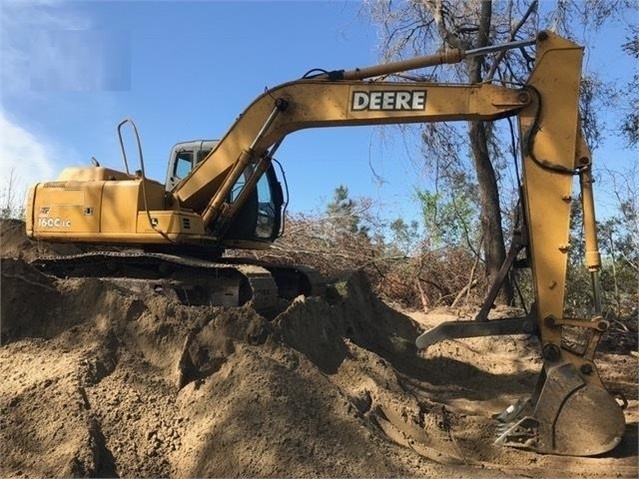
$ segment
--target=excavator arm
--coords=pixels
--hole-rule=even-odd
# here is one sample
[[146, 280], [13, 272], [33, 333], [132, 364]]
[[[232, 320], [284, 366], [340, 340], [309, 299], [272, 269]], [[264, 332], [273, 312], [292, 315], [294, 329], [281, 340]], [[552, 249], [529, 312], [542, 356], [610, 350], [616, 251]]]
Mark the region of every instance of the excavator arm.
[[[443, 339], [501, 334], [526, 334], [536, 330], [540, 339], [544, 364], [535, 392], [530, 399], [504, 412], [497, 443], [547, 453], [581, 456], [595, 455], [611, 450], [621, 441], [625, 428], [624, 416], [621, 408], [604, 386], [594, 362], [594, 356], [600, 337], [609, 325], [601, 316], [601, 304], [598, 277], [600, 262], [597, 242], [592, 184], [591, 155], [581, 132], [578, 108], [582, 49], [576, 45], [555, 35], [543, 32], [539, 35], [536, 64], [525, 89], [532, 95], [532, 101], [518, 113], [522, 159], [522, 179], [525, 236], [513, 251], [527, 247], [532, 272], [535, 302], [532, 318], [487, 321], [487, 313], [501, 284], [496, 283], [476, 320], [470, 326], [461, 322], [446, 324], [425, 333], [417, 341], [418, 348], [424, 349]], [[564, 312], [569, 245], [569, 234], [574, 177], [579, 177], [586, 244], [586, 264], [593, 277], [594, 315], [590, 318], [566, 318]], [[585, 338], [577, 351], [567, 346], [565, 334], [569, 328], [580, 331]], [[516, 255], [510, 255], [510, 262], [504, 272], [511, 268]]]
[[[502, 438], [502, 443], [565, 455], [595, 455], [612, 449], [621, 440], [625, 427], [623, 412], [614, 399], [607, 393], [594, 363], [594, 356], [600, 337], [609, 325], [601, 316], [600, 295], [597, 278], [600, 262], [597, 242], [592, 184], [591, 156], [581, 132], [578, 109], [582, 51], [565, 40], [543, 33], [537, 53], [537, 65], [527, 84], [535, 93], [533, 103], [519, 114], [522, 143], [524, 201], [536, 303], [536, 315], [544, 362], [542, 377], [536, 393], [532, 412], [518, 421]], [[569, 245], [570, 212], [573, 195], [574, 176], [579, 176], [586, 243], [586, 264], [593, 276], [595, 310], [592, 318], [565, 318], [564, 309]], [[579, 351], [566, 347], [564, 335], [568, 327], [587, 333]], [[558, 44], [555, 48], [547, 47], [550, 42]]]

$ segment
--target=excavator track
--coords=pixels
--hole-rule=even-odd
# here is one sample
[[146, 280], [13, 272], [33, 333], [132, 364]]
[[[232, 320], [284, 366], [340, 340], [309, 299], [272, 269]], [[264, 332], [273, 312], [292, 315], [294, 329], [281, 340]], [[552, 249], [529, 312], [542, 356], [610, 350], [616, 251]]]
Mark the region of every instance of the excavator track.
[[35, 259], [32, 264], [46, 274], [62, 278], [77, 277], [95, 277], [118, 285], [140, 294], [161, 294], [178, 300], [186, 305], [241, 306], [248, 303], [257, 311], [265, 312], [277, 307], [279, 298], [291, 299], [299, 295], [317, 295], [323, 293], [323, 283], [319, 274], [310, 268], [294, 266], [274, 265], [257, 261], [234, 258], [213, 261], [194, 257], [136, 250], [132, 251], [94, 251], [71, 255], [48, 256]]

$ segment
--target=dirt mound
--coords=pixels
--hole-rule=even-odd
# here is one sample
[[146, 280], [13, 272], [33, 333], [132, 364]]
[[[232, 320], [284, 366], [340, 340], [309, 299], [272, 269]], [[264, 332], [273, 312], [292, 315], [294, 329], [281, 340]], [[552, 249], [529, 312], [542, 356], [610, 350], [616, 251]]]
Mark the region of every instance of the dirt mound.
[[[0, 349], [0, 448], [2, 477], [319, 477], [545, 477], [549, 476], [580, 477], [636, 477], [637, 401], [633, 399], [627, 411], [628, 433], [619, 448], [602, 458], [560, 458], [493, 446], [495, 428], [491, 416], [532, 391], [540, 365], [535, 340], [518, 337], [486, 338], [441, 343], [424, 355], [415, 350], [414, 341], [424, 328], [452, 318], [443, 313], [407, 316], [375, 298], [364, 275], [356, 274], [335, 286], [327, 298], [297, 298], [273, 320], [265, 319], [250, 308], [189, 307], [155, 294], [137, 295], [101, 279], [51, 279], [17, 256], [1, 260], [2, 342]], [[600, 361], [605, 379], [634, 399], [637, 386], [637, 362], [634, 356], [604, 355]]]

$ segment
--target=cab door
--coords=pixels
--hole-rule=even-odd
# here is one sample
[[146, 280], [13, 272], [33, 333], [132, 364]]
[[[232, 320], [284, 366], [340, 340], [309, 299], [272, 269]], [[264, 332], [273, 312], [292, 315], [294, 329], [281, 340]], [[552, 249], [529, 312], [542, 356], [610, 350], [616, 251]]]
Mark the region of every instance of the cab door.
[[[224, 241], [248, 241], [271, 242], [279, 236], [282, 223], [282, 209], [284, 202], [282, 188], [272, 164], [259, 180], [256, 186], [236, 216], [231, 222], [224, 235]], [[166, 190], [171, 190], [192, 171], [195, 166], [202, 161], [217, 144], [217, 140], [198, 140], [175, 144], [172, 150], [167, 172]], [[236, 200], [248, 177], [250, 171], [246, 171], [238, 180], [231, 190], [227, 201], [230, 205]]]

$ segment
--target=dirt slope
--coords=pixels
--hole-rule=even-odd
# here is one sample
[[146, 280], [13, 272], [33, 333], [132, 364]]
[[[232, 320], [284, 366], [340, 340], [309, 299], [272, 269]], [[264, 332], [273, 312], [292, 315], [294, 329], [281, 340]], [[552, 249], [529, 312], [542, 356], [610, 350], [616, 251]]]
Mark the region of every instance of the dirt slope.
[[442, 342], [424, 355], [416, 352], [412, 342], [421, 331], [451, 318], [448, 312], [406, 315], [375, 298], [363, 276], [355, 274], [336, 289], [330, 301], [322, 298], [299, 298], [271, 322], [249, 308], [186, 307], [161, 296], [140, 296], [98, 279], [51, 279], [25, 262], [42, 250], [55, 251], [60, 246], [34, 245], [25, 239], [19, 223], [3, 223], [1, 272], [0, 423], [0, 477], [433, 477], [440, 478], [537, 477], [637, 477], [637, 356], [609, 353], [598, 360], [605, 380], [631, 398], [626, 414], [629, 429], [620, 447], [601, 458], [571, 458], [548, 456], [492, 446], [496, 429], [490, 417], [532, 390], [540, 365], [534, 339], [510, 337]]

